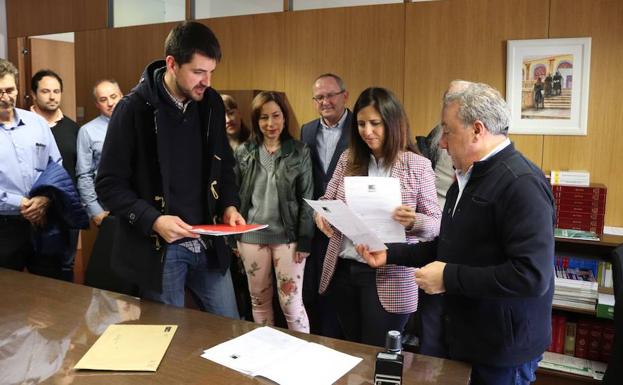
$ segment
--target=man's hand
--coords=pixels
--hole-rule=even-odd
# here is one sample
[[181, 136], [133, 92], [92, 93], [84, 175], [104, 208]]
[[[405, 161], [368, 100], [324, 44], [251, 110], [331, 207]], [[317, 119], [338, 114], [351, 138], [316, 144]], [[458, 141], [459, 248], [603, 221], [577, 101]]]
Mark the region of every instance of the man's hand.
[[316, 213], [314, 213], [314, 218], [316, 225], [320, 231], [324, 233], [329, 238], [333, 236], [334, 232], [333, 228], [330, 224], [325, 218], [320, 215]]
[[415, 210], [411, 207], [406, 205], [401, 205], [395, 209], [393, 215], [393, 219], [400, 223], [404, 228], [410, 228], [415, 223], [416, 219], [416, 214]]
[[415, 279], [417, 284], [428, 294], [436, 294], [443, 293], [446, 291], [443, 279], [443, 274], [446, 264], [445, 262], [434, 261], [415, 271]]
[[27, 198], [22, 199], [20, 207], [20, 212], [23, 217], [30, 222], [35, 225], [41, 225], [45, 224], [46, 215], [50, 200], [48, 197], [42, 196], [36, 196], [29, 199]]
[[104, 211], [92, 217], [93, 222], [99, 227], [101, 224], [104, 218], [108, 216], [110, 212], [108, 211]]
[[199, 238], [199, 234], [191, 232], [192, 226], [185, 223], [182, 219], [177, 216], [166, 215], [162, 215], [157, 218], [152, 227], [152, 229], [162, 237], [168, 244], [183, 238]]
[[293, 261], [298, 264], [301, 263], [308, 257], [310, 253], [308, 252], [302, 252], [296, 251], [293, 257]]
[[358, 253], [368, 264], [370, 267], [377, 268], [383, 266], [387, 263], [387, 255], [386, 250], [383, 250], [374, 252], [370, 252], [368, 246], [359, 244], [355, 246]]
[[246, 223], [245, 219], [242, 216], [238, 211], [236, 207], [232, 206], [230, 206], [225, 209], [223, 216], [223, 223], [232, 226], [241, 225], [245, 225]]

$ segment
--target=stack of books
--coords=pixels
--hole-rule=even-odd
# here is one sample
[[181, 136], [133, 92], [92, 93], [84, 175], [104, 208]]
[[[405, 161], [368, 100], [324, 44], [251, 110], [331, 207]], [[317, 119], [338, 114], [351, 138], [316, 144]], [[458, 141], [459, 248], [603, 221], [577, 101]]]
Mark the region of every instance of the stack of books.
[[581, 230], [595, 233], [599, 236], [603, 235], [605, 210], [607, 189], [605, 185], [601, 184], [592, 184], [589, 186], [574, 186], [552, 185], [552, 188], [556, 203], [556, 228], [565, 229]]
[[610, 321], [606, 321], [584, 318], [579, 319], [560, 314], [552, 314], [552, 340], [548, 350], [549, 352], [563, 354], [570, 356], [602, 362], [608, 362], [612, 353], [614, 338], [614, 324]]
[[589, 260], [558, 256], [555, 261], [555, 273], [556, 271], [553, 305], [565, 307], [580, 310], [595, 311], [598, 298], [598, 283], [595, 277], [598, 267], [598, 261], [594, 260]]

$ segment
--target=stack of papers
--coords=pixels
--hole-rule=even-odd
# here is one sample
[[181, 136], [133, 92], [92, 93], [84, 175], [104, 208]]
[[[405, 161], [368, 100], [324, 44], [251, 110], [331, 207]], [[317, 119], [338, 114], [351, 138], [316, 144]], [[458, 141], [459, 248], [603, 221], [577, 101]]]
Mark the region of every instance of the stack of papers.
[[200, 356], [252, 377], [261, 376], [269, 379], [281, 385], [328, 385], [332, 384], [359, 363], [362, 359], [358, 357], [351, 356], [315, 343], [308, 342], [268, 327], [261, 327], [243, 335], [208, 349]]
[[582, 376], [590, 377], [599, 380], [603, 379], [607, 364], [582, 358], [545, 351], [542, 361], [539, 362], [539, 367], [570, 373]]
[[215, 236], [231, 235], [244, 233], [258, 230], [263, 229], [269, 226], [265, 224], [251, 224], [231, 226], [224, 224], [215, 224], [213, 225], [197, 225], [192, 227], [191, 232], [199, 234]]

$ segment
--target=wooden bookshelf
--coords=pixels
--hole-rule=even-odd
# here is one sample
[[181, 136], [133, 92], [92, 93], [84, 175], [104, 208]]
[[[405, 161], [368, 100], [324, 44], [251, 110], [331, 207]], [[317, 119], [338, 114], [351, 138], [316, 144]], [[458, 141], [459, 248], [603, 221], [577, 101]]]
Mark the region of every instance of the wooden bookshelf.
[[[567, 253], [572, 257], [610, 261], [612, 250], [623, 243], [623, 236], [603, 234], [598, 241], [583, 240], [556, 238], [555, 243], [556, 254], [559, 255]], [[537, 379], [535, 384], [540, 385], [563, 385], [599, 384], [601, 381], [588, 377], [572, 374], [550, 369], [540, 368], [537, 371]], [[577, 309], [572, 307], [553, 305], [554, 310], [583, 315], [596, 318], [596, 310], [591, 310]], [[604, 288], [599, 288], [601, 293]]]

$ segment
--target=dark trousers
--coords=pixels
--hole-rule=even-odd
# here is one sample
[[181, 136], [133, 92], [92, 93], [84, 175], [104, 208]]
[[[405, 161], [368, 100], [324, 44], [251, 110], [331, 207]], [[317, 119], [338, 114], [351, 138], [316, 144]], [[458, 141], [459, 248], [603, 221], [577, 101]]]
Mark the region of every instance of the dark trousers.
[[421, 354], [443, 358], [448, 358], [449, 354], [445, 341], [444, 332], [444, 322], [443, 318], [444, 310], [444, 294], [431, 295], [427, 294], [422, 290], [419, 291], [418, 313], [420, 317], [421, 327], [420, 342], [421, 340], [420, 351]]
[[318, 290], [325, 256], [329, 240], [322, 232], [317, 229], [312, 244], [311, 252], [306, 262], [303, 284], [303, 300], [305, 308], [307, 312], [310, 324], [310, 333], [335, 338], [344, 338], [337, 318], [337, 313], [331, 301], [325, 296], [319, 295]]
[[30, 273], [58, 279], [68, 279], [63, 272], [62, 264], [64, 256], [56, 255], [57, 256], [41, 255], [35, 253], [32, 242], [32, 227], [30, 223], [20, 215], [13, 216], [0, 216], [0, 266], [10, 269], [20, 271], [27, 269]]
[[378, 297], [376, 283], [376, 271], [365, 264], [352, 260], [339, 258], [336, 270], [329, 288], [328, 296], [337, 310], [338, 320], [346, 340], [384, 347], [387, 331], [396, 330], [402, 332], [411, 314], [397, 314], [387, 312], [382, 306]]
[[0, 216], [0, 267], [8, 268], [14, 270], [22, 271], [33, 257], [33, 248], [31, 238], [31, 224], [21, 216]]
[[0, 216], [0, 266], [19, 271], [26, 269], [33, 274], [69, 281], [73, 281], [73, 260], [75, 256], [75, 249], [77, 242], [78, 229], [74, 231], [75, 236], [69, 235], [70, 242], [73, 242], [73, 250], [64, 250], [64, 254], [60, 255], [39, 254], [33, 249], [32, 228], [30, 223], [21, 216]]

